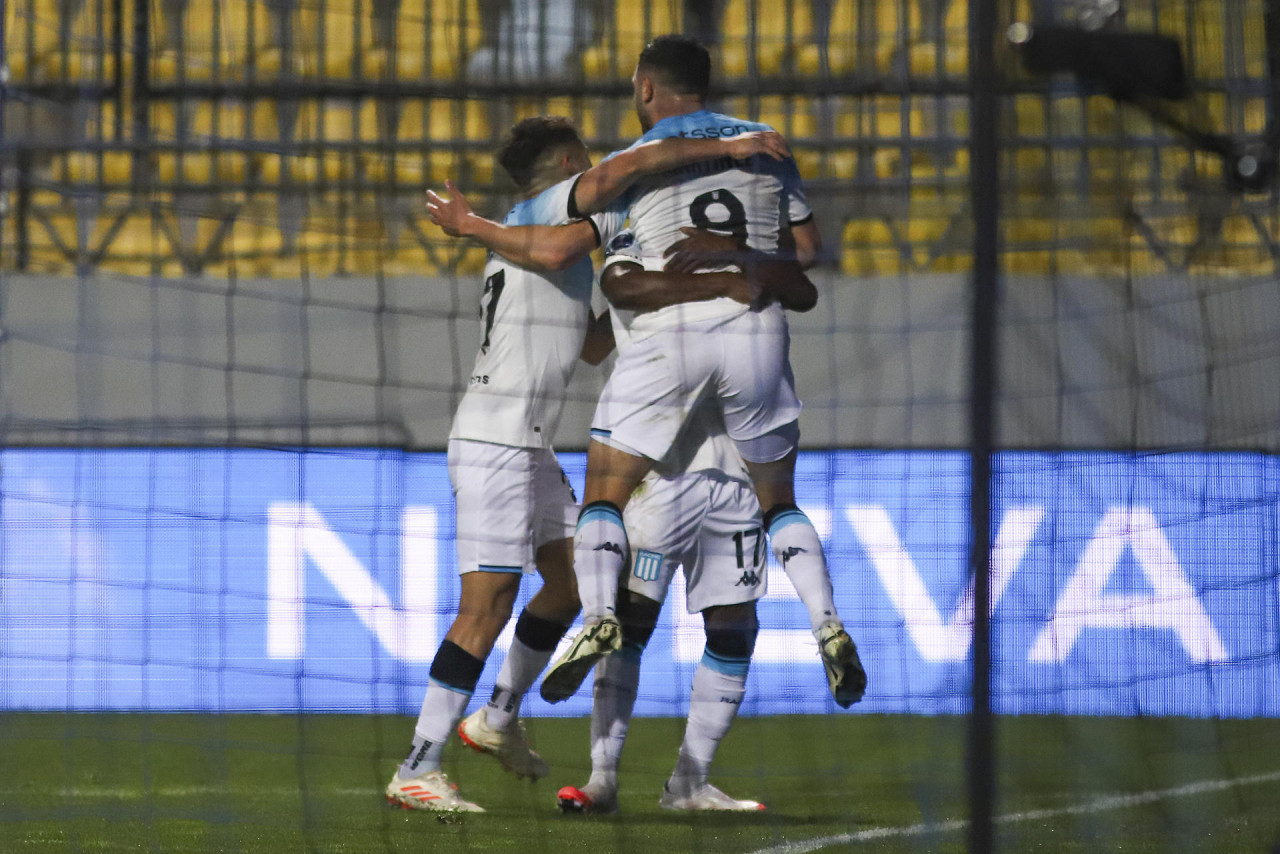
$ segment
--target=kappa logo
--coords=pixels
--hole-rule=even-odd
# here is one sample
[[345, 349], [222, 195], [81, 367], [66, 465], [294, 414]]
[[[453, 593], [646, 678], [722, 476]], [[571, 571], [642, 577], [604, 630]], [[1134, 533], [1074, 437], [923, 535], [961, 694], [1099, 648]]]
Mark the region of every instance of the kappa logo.
[[784, 568], [790, 559], [798, 554], [805, 553], [805, 548], [794, 546], [784, 550], [781, 555], [781, 558]]
[[593, 548], [593, 551], [606, 551], [615, 553], [620, 557], [624, 557], [624, 553], [622, 548], [619, 544], [609, 541], [607, 541]]
[[734, 586], [746, 586], [753, 587], [758, 585], [761, 581], [761, 575], [753, 570], [745, 570]]

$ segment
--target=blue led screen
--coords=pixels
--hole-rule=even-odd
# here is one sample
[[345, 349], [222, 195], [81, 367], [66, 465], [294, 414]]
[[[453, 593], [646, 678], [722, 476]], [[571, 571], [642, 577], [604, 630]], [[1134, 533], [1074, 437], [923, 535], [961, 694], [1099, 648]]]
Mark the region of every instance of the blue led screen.
[[[235, 449], [69, 450], [32, 449], [0, 453], [0, 709], [296, 710], [417, 713], [430, 662], [458, 600], [452, 500], [444, 454], [348, 449], [264, 450]], [[1007, 453], [997, 458], [993, 524], [995, 708], [1006, 713], [1280, 716], [1279, 459], [1256, 454]], [[960, 452], [834, 451], [802, 454], [798, 498], [824, 538], [842, 614], [870, 672], [870, 692], [852, 712], [963, 713], [967, 708], [972, 592], [967, 576], [967, 460]], [[780, 569], [772, 565], [744, 714], [834, 713], [805, 612]], [[702, 645], [701, 620], [686, 613], [678, 585], [644, 658], [638, 714], [682, 715]], [[589, 711], [590, 691], [552, 707], [531, 696], [527, 715], [583, 715]], [[488, 663], [476, 696], [487, 696], [510, 638], [510, 626]], [[581, 485], [583, 457], [561, 455], [572, 481]], [[529, 579], [521, 602], [537, 588]]]

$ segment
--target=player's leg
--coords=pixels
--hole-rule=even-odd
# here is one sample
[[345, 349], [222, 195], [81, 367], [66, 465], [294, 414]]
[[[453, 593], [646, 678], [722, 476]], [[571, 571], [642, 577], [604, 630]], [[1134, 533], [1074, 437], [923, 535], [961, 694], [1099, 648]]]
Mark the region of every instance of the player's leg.
[[574, 567], [585, 621], [589, 622], [614, 613], [618, 582], [630, 551], [630, 547], [622, 516], [631, 495], [652, 467], [652, 460], [610, 439], [593, 439], [588, 446], [587, 469], [582, 509], [578, 521], [575, 534]]
[[[816, 528], [795, 502], [794, 484], [799, 436], [799, 403], [789, 362], [789, 339], [781, 312], [766, 312], [745, 316], [736, 332], [723, 338], [729, 345], [723, 360], [724, 370], [718, 391], [723, 402], [726, 428], [746, 464], [764, 515], [764, 523], [773, 553], [786, 572], [808, 612], [834, 699], [844, 708], [861, 699], [866, 688], [866, 674], [836, 609], [829, 569]], [[750, 358], [742, 358], [734, 341], [750, 339], [754, 346]]]
[[431, 666], [429, 683], [415, 727], [411, 749], [387, 788], [387, 800], [407, 808], [437, 810], [482, 811], [480, 807], [462, 799], [440, 769], [443, 752], [449, 736], [462, 717], [494, 642], [510, 617], [520, 578], [518, 573], [474, 571], [463, 575], [459, 612], [441, 644]]
[[659, 352], [657, 342], [651, 339], [622, 352], [603, 393], [592, 425], [592, 440], [589, 445], [584, 500], [575, 533], [574, 566], [583, 613], [584, 628], [544, 677], [540, 693], [547, 702], [557, 703], [573, 695], [597, 661], [621, 647], [621, 631], [615, 612], [619, 580], [631, 551], [622, 515], [634, 490], [675, 439], [686, 411], [680, 372], [670, 370], [678, 359], [648, 359], [646, 354]]
[[588, 782], [582, 787], [564, 786], [556, 795], [561, 812], [573, 814], [586, 813], [604, 814], [617, 812], [618, 770], [638, 691], [641, 657], [656, 624], [663, 603], [624, 589], [619, 595], [617, 613], [623, 632], [623, 645], [619, 651], [602, 659], [596, 664], [590, 733], [592, 770]]
[[475, 711], [459, 725], [458, 733], [466, 745], [494, 756], [508, 770], [521, 777], [535, 780], [547, 774], [547, 764], [530, 747], [519, 719], [519, 707], [526, 693], [546, 666], [558, 644], [580, 609], [572, 565], [572, 533], [578, 510], [574, 495], [552, 451], [548, 449], [531, 452], [534, 462], [533, 476], [535, 565], [543, 583], [516, 620], [513, 639], [495, 681], [495, 690], [488, 704]]
[[675, 572], [683, 564], [695, 565], [709, 493], [696, 475], [669, 479], [649, 477], [628, 505], [624, 519], [634, 547], [619, 590], [617, 612], [623, 635], [623, 647], [616, 653], [606, 657], [596, 664], [591, 727], [592, 776], [583, 787], [566, 786], [557, 794], [561, 810], [568, 813], [609, 812], [617, 810], [617, 778], [620, 759], [637, 696], [641, 655], [651, 636]]
[[517, 618], [512, 642], [495, 681], [494, 691], [488, 703], [461, 721], [457, 731], [462, 741], [474, 750], [492, 755], [509, 771], [521, 778], [536, 780], [546, 776], [549, 770], [545, 761], [530, 747], [522, 724], [518, 719], [520, 705], [525, 695], [544, 669], [578, 611], [578, 606], [571, 565], [571, 540], [566, 539], [543, 545], [537, 552], [538, 569], [545, 583]]
[[479, 810], [461, 798], [439, 768], [445, 743], [463, 715], [494, 642], [510, 618], [522, 574], [533, 562], [533, 459], [528, 450], [485, 443], [454, 440], [449, 443], [448, 464], [456, 501], [458, 568], [461, 575], [461, 592], [457, 614], [438, 650], [430, 670], [430, 680], [417, 721], [411, 750], [386, 789], [388, 799], [407, 808]]
[[693, 559], [686, 562], [686, 597], [689, 610], [703, 614], [706, 638], [703, 656], [695, 672], [690, 697], [689, 717], [675, 770], [667, 782], [660, 803], [664, 808], [683, 810], [751, 810], [764, 808], [756, 801], [734, 799], [712, 785], [707, 778], [718, 746], [735, 718], [745, 692], [746, 679], [758, 629], [755, 602], [766, 593], [767, 583], [760, 512], [751, 488], [744, 482], [705, 478], [709, 507], [698, 528], [698, 547]]
[[[793, 447], [778, 460], [745, 460], [765, 512], [764, 524], [774, 555], [787, 574], [807, 610], [833, 697], [839, 705], [846, 708], [862, 699], [866, 688], [867, 678], [855, 645], [846, 630], [836, 608], [829, 569], [819, 535], [807, 515], [796, 505], [794, 497], [794, 475], [797, 452]], [[771, 455], [767, 444], [756, 443], [747, 447], [746, 452], [765, 457]]]
[[757, 801], [733, 799], [709, 783], [710, 768], [721, 741], [728, 731], [743, 700], [750, 660], [758, 630], [755, 600], [746, 603], [711, 607], [703, 611], [707, 640], [703, 656], [695, 672], [690, 697], [690, 709], [684, 739], [680, 748], [675, 769], [665, 785], [660, 804], [663, 808], [679, 810], [761, 810], [765, 807]]
[[574, 694], [599, 660], [622, 647], [621, 629], [616, 613], [617, 585], [631, 550], [621, 516], [627, 500], [652, 465], [648, 459], [593, 440], [588, 448], [588, 469], [584, 504], [577, 523], [574, 544], [573, 565], [584, 618], [584, 627], [544, 676], [540, 693], [546, 702], [561, 702]]
[[695, 401], [702, 395], [708, 369], [697, 352], [690, 352], [689, 341], [701, 341], [701, 337], [662, 332], [634, 342], [620, 352], [613, 371], [603, 391], [592, 422], [583, 505], [575, 535], [575, 568], [585, 624], [613, 615], [619, 577], [628, 558], [629, 544], [621, 516], [632, 494], [656, 461], [663, 458], [674, 443]]

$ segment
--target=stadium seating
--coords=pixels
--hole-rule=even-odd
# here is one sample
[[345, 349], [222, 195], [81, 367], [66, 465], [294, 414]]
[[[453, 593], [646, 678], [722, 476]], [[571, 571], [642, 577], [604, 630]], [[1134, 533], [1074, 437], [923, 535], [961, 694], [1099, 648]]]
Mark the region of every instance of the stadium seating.
[[940, 21], [931, 26], [921, 21], [919, 31], [907, 34], [909, 41], [906, 53], [907, 69], [912, 76], [929, 78], [942, 76], [963, 77], [968, 72], [968, 0], [937, 0], [945, 5], [945, 12]]
[[[836, 138], [870, 153], [875, 177], [886, 178], [903, 175], [909, 167], [912, 155], [925, 156], [924, 147], [914, 146], [912, 142], [924, 138], [926, 122], [920, 101], [913, 98], [887, 95], [862, 98], [843, 97], [837, 98], [834, 110], [834, 130]], [[832, 163], [838, 177], [852, 177], [852, 173], [845, 175], [845, 157], [832, 157]]]
[[[55, 47], [51, 52], [38, 58], [42, 66], [43, 80], [80, 84], [109, 85], [116, 73], [116, 56], [110, 41], [115, 24], [113, 3], [109, 0], [61, 0], [63, 14], [59, 16], [59, 27], [63, 21], [69, 22], [64, 50], [58, 29], [54, 30]], [[125, 2], [120, 23], [122, 38], [120, 58], [122, 75], [132, 73], [133, 5]], [[37, 24], [43, 28], [47, 19], [43, 12], [37, 12]], [[49, 5], [38, 0], [31, 0], [33, 9]]]
[[898, 43], [898, 35], [902, 30], [899, 19], [900, 14], [910, 14], [910, 10], [915, 9], [914, 1], [901, 3], [896, 0], [832, 0], [826, 42], [802, 45], [796, 57], [796, 69], [805, 75], [820, 75], [824, 70], [836, 75], [859, 71], [872, 71], [888, 60]]
[[582, 69], [588, 79], [607, 78], [627, 78], [631, 75], [640, 52], [646, 43], [656, 35], [684, 31], [683, 4], [680, 0], [615, 0], [609, 6], [602, 37], [598, 43], [586, 49], [582, 56]]
[[467, 145], [469, 140], [490, 145], [493, 135], [489, 123], [485, 103], [473, 100], [429, 99], [425, 101], [407, 101], [401, 105], [396, 134], [395, 177], [402, 184], [439, 186], [446, 178], [485, 184], [492, 180], [492, 154], [489, 150]]
[[394, 43], [389, 53], [380, 53], [381, 47], [366, 53], [364, 72], [365, 78], [374, 79], [381, 73], [400, 81], [456, 78], [464, 72], [467, 57], [481, 42], [485, 29], [477, 0], [400, 0], [399, 11], [394, 23]]
[[42, 72], [45, 61], [59, 53], [59, 27], [62, 13], [70, 3], [48, 3], [35, 0], [12, 0], [4, 5], [4, 61], [9, 70], [10, 79], [18, 83], [27, 82]]
[[[454, 178], [472, 192], [492, 189], [496, 145], [509, 122], [540, 113], [568, 115], [579, 124], [595, 157], [634, 140], [641, 131], [628, 96], [579, 85], [627, 79], [642, 46], [656, 34], [686, 29], [682, 0], [580, 0], [573, 36], [592, 32], [577, 72], [548, 82], [539, 95], [495, 93], [467, 78], [467, 58], [497, 33], [481, 0], [148, 0], [151, 40], [147, 146], [134, 152], [133, 3], [98, 0], [13, 0], [4, 6], [6, 60], [12, 80], [76, 92], [84, 131], [33, 160], [37, 186], [29, 198], [28, 264], [93, 265], [104, 241], [107, 267], [137, 271], [147, 248], [246, 275], [297, 275], [302, 256], [311, 271], [474, 269], [484, 258], [449, 243], [437, 247], [420, 209], [420, 189]], [[929, 91], [936, 79], [966, 74], [967, 0], [726, 0], [717, 5], [716, 73], [737, 96], [713, 106], [771, 124], [787, 136], [804, 177], [820, 189], [851, 181], [877, 203], [844, 227], [842, 268], [863, 276], [966, 270], [971, 229], [954, 205], [968, 190], [967, 112], [962, 97]], [[1196, 185], [1220, 180], [1220, 161], [1196, 155], [1135, 108], [1059, 85], [1047, 91], [1020, 90], [1003, 103], [1002, 170], [1018, 212], [1004, 234], [1008, 272], [1142, 273], [1169, 269], [1274, 270], [1264, 224], [1254, 213], [1228, 213], [1220, 228], [1179, 219], [1168, 208], [1195, 200]], [[1181, 39], [1199, 87], [1189, 114], [1207, 126], [1231, 133], [1262, 134], [1267, 124], [1267, 98], [1236, 81], [1266, 77], [1261, 29], [1236, 20], [1242, 14], [1260, 21], [1264, 0], [1244, 0], [1228, 14], [1223, 0], [1173, 0], [1126, 8], [1128, 27], [1165, 32]], [[104, 231], [143, 193], [181, 195], [199, 215], [128, 220], [128, 236]], [[794, 80], [831, 74], [885, 84], [867, 94], [833, 94]], [[117, 74], [110, 36], [119, 23], [124, 91], [103, 94]], [[1030, 19], [1028, 0], [1016, 0], [1013, 19]], [[1136, 219], [1122, 212], [1127, 205], [1156, 212]]]
[[720, 22], [720, 41], [712, 54], [718, 61], [721, 76], [731, 79], [744, 76], [769, 76], [782, 72], [794, 46], [810, 42], [812, 34], [812, 15], [811, 0], [727, 0]]
[[278, 41], [266, 0], [175, 0], [156, 5], [157, 20], [153, 21], [153, 31], [156, 35], [151, 67], [152, 81], [162, 85], [182, 82], [240, 81], [252, 78], [258, 58], [267, 54]]

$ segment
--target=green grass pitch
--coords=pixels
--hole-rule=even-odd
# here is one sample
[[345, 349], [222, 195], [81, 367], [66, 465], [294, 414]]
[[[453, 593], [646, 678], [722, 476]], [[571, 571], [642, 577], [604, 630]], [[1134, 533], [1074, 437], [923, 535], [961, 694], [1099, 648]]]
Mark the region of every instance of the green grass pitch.
[[[389, 716], [301, 715], [11, 714], [0, 715], [0, 852], [354, 852], [551, 852], [800, 852], [804, 851], [959, 852], [965, 847], [964, 718], [858, 715], [742, 718], [722, 746], [713, 781], [735, 796], [757, 798], [770, 807], [760, 814], [683, 814], [661, 811], [656, 802], [682, 734], [682, 719], [636, 720], [624, 759], [619, 816], [561, 817], [553, 804], [558, 786], [584, 783], [588, 772], [586, 719], [528, 720], [531, 739], [553, 767], [550, 778], [531, 785], [504, 774], [494, 761], [452, 744], [445, 765], [466, 796], [489, 810], [443, 822], [435, 814], [389, 809], [380, 792], [407, 747], [413, 720]], [[999, 834], [1002, 850], [1013, 852], [1272, 852], [1280, 841], [1280, 724], [1272, 720], [1103, 719], [1024, 717], [999, 720]]]

